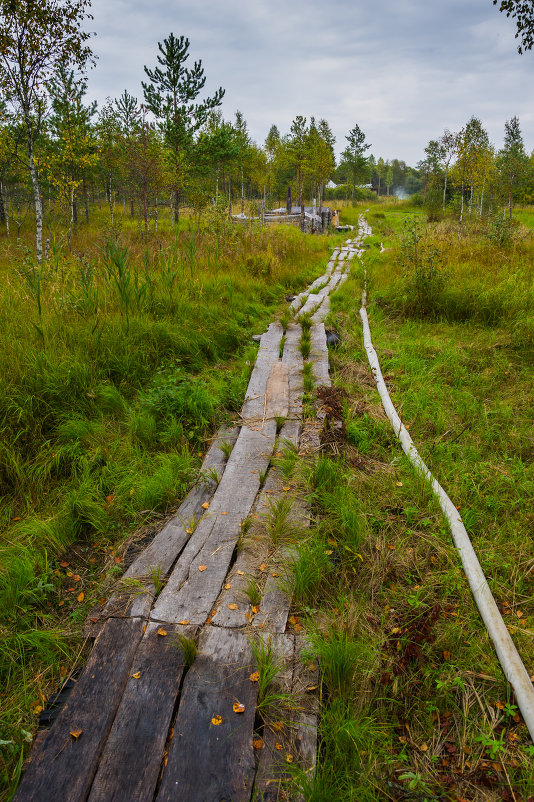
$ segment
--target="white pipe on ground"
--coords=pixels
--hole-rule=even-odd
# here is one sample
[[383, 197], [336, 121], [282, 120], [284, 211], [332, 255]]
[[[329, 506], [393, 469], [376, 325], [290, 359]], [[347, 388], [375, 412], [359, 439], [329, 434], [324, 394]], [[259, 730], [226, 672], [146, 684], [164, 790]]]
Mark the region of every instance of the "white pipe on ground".
[[450, 526], [455, 546], [459, 554], [473, 595], [506, 677], [514, 689], [518, 705], [531, 737], [534, 742], [534, 688], [527, 671], [519, 655], [497, 606], [461, 518], [455, 506], [419, 455], [412, 440], [392, 402], [383, 378], [377, 355], [372, 343], [366, 307], [367, 299], [365, 288], [362, 295], [362, 307], [360, 311], [363, 327], [364, 343], [371, 368], [383, 406], [405, 453], [421, 474], [429, 481]]

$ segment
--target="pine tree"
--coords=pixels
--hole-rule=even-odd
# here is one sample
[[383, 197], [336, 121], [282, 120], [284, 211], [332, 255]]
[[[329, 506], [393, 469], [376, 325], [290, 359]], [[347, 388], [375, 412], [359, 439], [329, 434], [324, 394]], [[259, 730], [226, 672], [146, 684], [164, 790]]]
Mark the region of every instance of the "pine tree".
[[353, 198], [358, 174], [366, 164], [365, 152], [372, 146], [365, 142], [365, 135], [356, 124], [346, 137], [348, 145], [343, 152], [342, 157], [346, 163], [350, 166], [352, 181], [352, 196]]
[[184, 169], [193, 145], [195, 135], [207, 120], [210, 111], [221, 105], [225, 91], [220, 87], [213, 96], [196, 103], [199, 95], [204, 87], [206, 80], [201, 60], [195, 62], [191, 69], [184, 66], [189, 57], [190, 40], [182, 36], [176, 38], [172, 32], [158, 47], [160, 53], [157, 57], [159, 65], [154, 69], [143, 67], [150, 83], [141, 82], [147, 107], [155, 116], [172, 156], [175, 175], [175, 180], [173, 189], [175, 222], [179, 221], [179, 196]]

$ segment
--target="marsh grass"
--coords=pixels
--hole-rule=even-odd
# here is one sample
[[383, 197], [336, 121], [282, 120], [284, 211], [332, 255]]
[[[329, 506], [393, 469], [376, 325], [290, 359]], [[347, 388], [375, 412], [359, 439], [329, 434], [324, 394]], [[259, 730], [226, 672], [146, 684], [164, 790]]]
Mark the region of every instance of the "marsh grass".
[[[6, 756], [0, 772], [4, 788], [12, 787], [12, 774], [27, 750], [36, 723], [37, 677], [45, 677], [44, 693], [58, 685], [60, 666], [75, 647], [87, 609], [100, 595], [110, 576], [122, 573], [121, 558], [108, 556], [136, 527], [155, 521], [185, 495], [198, 470], [198, 452], [217, 425], [240, 408], [257, 348], [250, 347], [250, 332], [270, 321], [288, 292], [297, 292], [321, 272], [328, 250], [327, 238], [308, 238], [295, 229], [253, 229], [186, 222], [179, 231], [162, 223], [157, 235], [143, 236], [118, 209], [115, 228], [98, 221], [73, 232], [71, 251], [55, 239], [48, 261], [36, 268], [22, 230], [20, 245], [1, 236], [0, 330], [4, 346], [0, 360], [3, 382], [0, 391], [0, 522], [3, 528], [0, 540], [0, 683], [2, 687], [2, 735]], [[82, 576], [83, 594], [66, 592], [68, 581], [59, 561], [67, 561]], [[74, 563], [87, 553], [87, 572]], [[232, 448], [221, 445], [227, 456]]]
[[[338, 456], [320, 455], [295, 472], [306, 488], [316, 524], [290, 564], [297, 589], [293, 608], [303, 614], [304, 630], [323, 673], [318, 767], [314, 777], [297, 771], [292, 779], [307, 800], [407, 798], [436, 799], [448, 794], [481, 802], [528, 798], [533, 794], [532, 745], [475, 606], [447, 527], [429, 488], [404, 457], [378, 405], [373, 382], [369, 381], [358, 313], [362, 277], [357, 270], [332, 299], [333, 322], [343, 334], [343, 348], [331, 354], [334, 385], [340, 384], [351, 399], [345, 406], [346, 442], [337, 444]], [[390, 251], [381, 255], [373, 248], [367, 254], [371, 331], [391, 395], [421, 454], [460, 510], [493, 592], [529, 674], [534, 674], [532, 655], [534, 582], [531, 551], [532, 445], [532, 390], [534, 364], [528, 338], [518, 343], [517, 331], [528, 331], [527, 320], [532, 317], [532, 243], [527, 237], [502, 249], [474, 226], [459, 231], [448, 219], [432, 225], [426, 233], [442, 250], [448, 277], [435, 315], [425, 319], [408, 311], [403, 301], [405, 288], [395, 251], [401, 244], [403, 210], [382, 206], [371, 226]]]

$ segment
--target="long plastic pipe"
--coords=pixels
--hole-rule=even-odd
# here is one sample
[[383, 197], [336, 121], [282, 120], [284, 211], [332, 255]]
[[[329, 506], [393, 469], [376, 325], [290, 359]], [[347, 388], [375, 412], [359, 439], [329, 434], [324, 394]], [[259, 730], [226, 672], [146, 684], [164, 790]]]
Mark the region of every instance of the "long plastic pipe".
[[363, 327], [364, 344], [384, 409], [391, 423], [405, 453], [421, 474], [429, 481], [450, 526], [455, 546], [459, 554], [474, 598], [487, 630], [493, 642], [498, 657], [506, 677], [514, 689], [518, 705], [531, 737], [534, 742], [534, 688], [527, 671], [512, 640], [494, 599], [459, 513], [445, 491], [432, 474], [418, 453], [411, 438], [393, 404], [384, 381], [377, 355], [372, 343], [366, 307], [367, 297], [365, 288], [362, 295], [362, 307], [360, 311]]

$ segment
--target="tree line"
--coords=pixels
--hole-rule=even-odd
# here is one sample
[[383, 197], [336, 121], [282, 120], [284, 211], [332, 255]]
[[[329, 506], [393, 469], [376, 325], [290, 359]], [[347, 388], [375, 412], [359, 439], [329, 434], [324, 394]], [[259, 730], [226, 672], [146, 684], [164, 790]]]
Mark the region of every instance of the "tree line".
[[[435, 206], [438, 187], [442, 195], [443, 206], [460, 197], [461, 211], [481, 208], [495, 198], [495, 186], [507, 187], [509, 208], [532, 178], [516, 118], [508, 123], [504, 151], [493, 150], [479, 121], [474, 118], [459, 135], [448, 132], [425, 148], [426, 158], [414, 168], [397, 159], [390, 161], [372, 156], [364, 133], [357, 124], [346, 135], [346, 145], [336, 166], [333, 134], [327, 120], [296, 116], [286, 134], [273, 124], [262, 147], [252, 141], [243, 114], [238, 110], [232, 120], [225, 120], [220, 109], [225, 92], [221, 86], [211, 96], [204, 93], [206, 78], [201, 60], [190, 62], [190, 40], [172, 33], [158, 45], [155, 66], [145, 66], [141, 100], [125, 91], [117, 99], [108, 98], [101, 108], [87, 100], [87, 68], [94, 60], [85, 26], [90, 18], [90, 0], [0, 0], [0, 221], [8, 234], [18, 235], [31, 207], [35, 216], [37, 261], [46, 256], [47, 243], [60, 229], [67, 232], [69, 242], [73, 230], [84, 218], [88, 223], [92, 206], [106, 207], [113, 225], [117, 202], [138, 219], [144, 232], [157, 225], [162, 208], [168, 209], [177, 224], [184, 204], [199, 213], [213, 202], [244, 215], [246, 197], [260, 205], [284, 204], [288, 185], [298, 206], [314, 197], [320, 208], [325, 198], [357, 198], [370, 189], [379, 195], [422, 192], [426, 202]], [[331, 179], [340, 186], [328, 189]]]

